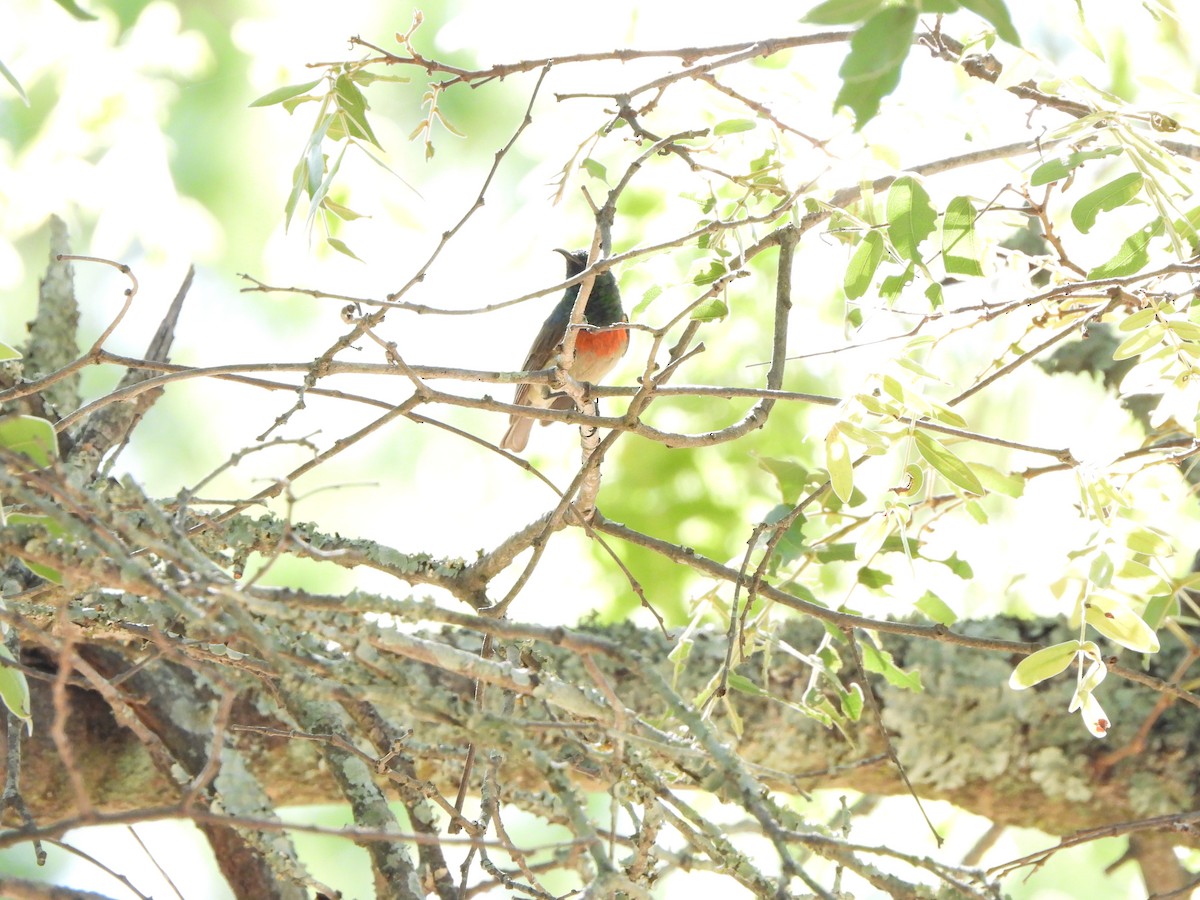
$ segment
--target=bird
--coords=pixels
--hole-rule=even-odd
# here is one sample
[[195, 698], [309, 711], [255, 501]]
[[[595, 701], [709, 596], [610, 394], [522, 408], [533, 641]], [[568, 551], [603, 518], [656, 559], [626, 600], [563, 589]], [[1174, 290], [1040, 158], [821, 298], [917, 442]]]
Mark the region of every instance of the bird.
[[[611, 371], [627, 350], [629, 343], [629, 329], [610, 327], [627, 321], [614, 275], [609, 270], [596, 274], [584, 311], [584, 324], [600, 330], [577, 329], [574, 358], [568, 372], [575, 381], [597, 383]], [[564, 339], [580, 286], [570, 286], [543, 324], [522, 367], [526, 371], [548, 368]], [[514, 402], [518, 405], [567, 410], [574, 409], [573, 401], [566, 394], [555, 393], [545, 384], [519, 384], [516, 389]], [[526, 447], [534, 418], [512, 414], [509, 427], [500, 444], [503, 449], [520, 452]], [[580, 274], [587, 267], [588, 251], [570, 251], [555, 248], [566, 258], [567, 280]]]

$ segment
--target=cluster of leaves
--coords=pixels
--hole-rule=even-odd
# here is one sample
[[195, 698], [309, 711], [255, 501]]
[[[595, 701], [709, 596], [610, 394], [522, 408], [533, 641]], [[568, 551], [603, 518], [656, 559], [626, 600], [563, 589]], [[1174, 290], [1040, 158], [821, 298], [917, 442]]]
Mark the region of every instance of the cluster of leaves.
[[[0, 417], [0, 449], [5, 465], [27, 465], [34, 468], [42, 468], [52, 465], [57, 457], [57, 438], [53, 424], [41, 417], [21, 414], [11, 414]], [[17, 668], [6, 663], [16, 663], [15, 657], [3, 639], [8, 632], [8, 626], [0, 622], [0, 680], [0, 699], [11, 714], [23, 720], [31, 732], [33, 727], [29, 689], [25, 674]], [[61, 536], [62, 527], [51, 518], [28, 512], [9, 512], [0, 497], [0, 526], [22, 524], [35, 525], [45, 529], [49, 537]], [[28, 566], [36, 574], [54, 583], [62, 583], [61, 574], [52, 567], [32, 563]], [[21, 359], [21, 353], [7, 344], [0, 343], [0, 363], [8, 364]]]

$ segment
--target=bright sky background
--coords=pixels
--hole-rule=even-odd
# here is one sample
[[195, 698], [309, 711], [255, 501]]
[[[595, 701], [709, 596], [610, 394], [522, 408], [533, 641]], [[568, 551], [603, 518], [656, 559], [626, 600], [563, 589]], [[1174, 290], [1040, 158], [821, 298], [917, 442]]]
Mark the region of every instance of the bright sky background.
[[[432, 164], [406, 138], [420, 115], [415, 105], [373, 88], [374, 124], [392, 167], [412, 188], [357, 157], [343, 167], [347, 204], [371, 216], [343, 232], [365, 265], [332, 253], [298, 221], [285, 234], [282, 213], [292, 170], [311, 123], [309, 110], [250, 109], [249, 101], [281, 85], [310, 79], [305, 62], [354, 58], [345, 41], [352, 34], [394, 50], [393, 33], [410, 27], [411, 7], [365, 0], [149, 3], [121, 38], [113, 9], [92, 2], [100, 22], [77, 23], [49, 0], [10, 0], [0, 38], [0, 58], [29, 91], [34, 108], [24, 111], [0, 83], [0, 326], [20, 340], [45, 258], [45, 219], [53, 212], [68, 220], [77, 252], [119, 259], [134, 267], [141, 286], [135, 313], [114, 338], [111, 350], [140, 354], [191, 261], [199, 266], [173, 357], [185, 363], [310, 359], [344, 331], [335, 302], [239, 293], [238, 271], [266, 281], [376, 297], [398, 288], [476, 195], [488, 159], [518, 122], [532, 82], [528, 76], [478, 92], [496, 106], [482, 115], [473, 95], [457, 99], [471, 143], [441, 132]], [[345, 456], [335, 477], [297, 487], [347, 485], [303, 500], [296, 514], [345, 533], [364, 534], [404, 549], [470, 555], [547, 508], [548, 493], [484, 453], [407, 426]], [[430, 5], [418, 42], [428, 54], [470, 64], [620, 47], [681, 47], [797, 33], [807, 3], [615, 0], [599, 5], [527, 0], [450, 0], [442, 13]], [[586, 208], [575, 191], [554, 207], [548, 182], [595, 122], [594, 107], [581, 103], [532, 135], [539, 159], [520, 159], [523, 177], [501, 176], [484, 209], [412, 299], [442, 306], [473, 306], [505, 299], [557, 281], [561, 264], [551, 247], [583, 244], [591, 234]], [[212, 429], [187, 434], [166, 414], [157, 422], [156, 441], [176, 443], [163, 464], [161, 446], [134, 448], [125, 461], [153, 492], [172, 493], [201, 474], [258, 433], [290, 399], [191, 384], [171, 393], [176, 410], [213, 415]], [[1012, 136], [973, 134], [974, 145], [937, 114], [886, 105], [869, 134], [890, 133], [888, 153], [861, 154], [847, 119], [822, 108], [782, 108], [775, 112], [833, 141], [843, 161], [800, 154], [793, 180], [826, 176], [839, 185]], [[410, 362], [514, 370], [546, 307], [528, 304], [488, 319], [390, 318], [386, 334]], [[1148, 52], [1154, 23], [1132, 3], [1084, 2], [1089, 24], [1104, 52], [1136, 55], [1147, 108], [1179, 113], [1171, 83], [1193, 88], [1197, 76], [1189, 47]], [[1062, 60], [1064, 36], [1078, 33], [1075, 0], [1009, 1], [1027, 50], [1103, 87], [1110, 82], [1109, 64], [1083, 52]], [[583, 542], [567, 539], [539, 569], [529, 592], [546, 598], [537, 621], [569, 621], [604, 603], [606, 587], [575, 578], [569, 597], [556, 588], [568, 574], [594, 565]], [[96, 334], [116, 308], [125, 283], [106, 270], [79, 264], [77, 274], [87, 336]], [[538, 430], [531, 451], [560, 482], [574, 466], [576, 437], [564, 429]], [[833, 46], [794, 64], [796, 83], [829, 89], [844, 48]], [[315, 402], [312, 422], [327, 441], [352, 429], [363, 414]], [[652, 282], [680, 282], [685, 273], [659, 270], [622, 273], [624, 291], [634, 298]], [[1040, 424], [1073, 436], [1110, 425], [1080, 409], [1077, 417]], [[564, 69], [554, 71], [553, 91], [586, 90], [603, 79]], [[447, 504], [438, 471], [457, 466], [463, 479], [459, 503]], [[832, 325], [815, 321], [797, 339], [800, 350], [819, 350]], [[262, 455], [239, 470], [269, 477], [284, 469], [283, 456]], [[666, 212], [639, 225], [642, 235], [670, 234], [681, 222]], [[450, 413], [448, 420], [500, 434], [499, 418]], [[731, 473], [715, 461], [710, 490], [739, 494]], [[1184, 35], [1200, 34], [1200, 4], [1183, 2]], [[186, 855], [164, 852], [181, 884], [194, 884]], [[637, 84], [654, 66], [616, 66], [618, 83]], [[117, 892], [82, 863], [76, 885]], [[98, 392], [120, 375], [90, 373], [88, 386]], [[1029, 534], [1025, 555], [1048, 550], [1044, 535]], [[928, 76], [913, 56], [904, 88]], [[365, 587], [396, 592], [395, 584], [367, 577]], [[928, 80], [932, 110], [946, 81]], [[804, 273], [816, 285], [835, 273], [813, 269]], [[133, 20], [135, 4], [114, 4]]]

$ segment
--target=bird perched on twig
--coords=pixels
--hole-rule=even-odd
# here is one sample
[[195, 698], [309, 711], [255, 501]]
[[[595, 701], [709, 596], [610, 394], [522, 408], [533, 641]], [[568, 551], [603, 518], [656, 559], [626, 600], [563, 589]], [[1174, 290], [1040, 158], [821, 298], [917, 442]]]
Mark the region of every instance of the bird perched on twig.
[[[611, 272], [605, 271], [596, 275], [584, 312], [584, 327], [576, 332], [574, 359], [568, 371], [575, 381], [597, 383], [613, 368], [626, 351], [629, 343], [628, 328], [610, 327], [627, 321], [621, 302], [616, 280]], [[543, 324], [522, 367], [526, 371], [544, 369], [550, 365], [565, 337], [571, 313], [580, 289], [578, 284], [570, 287]], [[567, 410], [575, 408], [570, 397], [562, 393], [552, 393], [548, 385], [521, 384], [517, 386], [514, 402], [518, 405]], [[502, 448], [518, 452], [526, 447], [534, 418], [513, 414], [508, 430], [500, 444]], [[586, 269], [588, 256], [586, 251], [569, 251], [557, 249], [566, 259], [568, 280]]]

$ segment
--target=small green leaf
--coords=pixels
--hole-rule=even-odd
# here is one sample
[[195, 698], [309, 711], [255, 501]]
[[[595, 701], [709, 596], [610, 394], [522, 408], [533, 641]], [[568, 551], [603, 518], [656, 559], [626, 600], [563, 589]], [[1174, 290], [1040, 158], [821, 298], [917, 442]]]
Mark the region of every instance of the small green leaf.
[[806, 467], [792, 459], [760, 456], [751, 450], [751, 454], [759, 467], [773, 476], [778, 487], [782, 501], [790, 507], [794, 505], [809, 484], [809, 473]]
[[1158, 346], [1164, 337], [1166, 329], [1160, 324], [1156, 323], [1138, 333], [1132, 335], [1115, 348], [1112, 352], [1112, 359], [1121, 360], [1136, 356]]
[[906, 671], [897, 666], [891, 653], [884, 651], [865, 640], [861, 644], [863, 665], [867, 671], [882, 674], [890, 685], [899, 688], [916, 692], [923, 691], [919, 671]]
[[95, 21], [98, 17], [87, 12], [80, 7], [72, 0], [54, 0], [54, 2], [70, 14], [75, 18], [82, 21]]
[[1163, 558], [1173, 556], [1174, 548], [1168, 539], [1158, 532], [1149, 528], [1140, 528], [1129, 533], [1126, 537], [1125, 545], [1135, 552], [1149, 556]]
[[1076, 640], [1071, 640], [1039, 650], [1021, 660], [1010, 675], [1009, 686], [1015, 690], [1024, 690], [1061, 673], [1070, 665], [1082, 645]]
[[931, 591], [927, 590], [923, 596], [916, 602], [915, 607], [933, 622], [947, 626], [954, 624], [957, 620], [957, 616], [949, 606], [939, 597]]
[[839, 25], [859, 22], [878, 11], [884, 4], [884, 0], [825, 0], [807, 13], [800, 21], [818, 25]]
[[853, 489], [853, 466], [849, 454], [849, 449], [837, 426], [830, 430], [826, 440], [826, 463], [829, 473], [832, 490], [837, 497], [845, 503], [849, 502]]
[[1088, 161], [1114, 155], [1118, 155], [1123, 151], [1116, 146], [1095, 150], [1073, 152], [1064, 158], [1048, 161], [1040, 165], [1030, 174], [1030, 186], [1034, 187], [1066, 179], [1074, 169]]
[[729, 313], [727, 304], [719, 298], [710, 298], [692, 311], [690, 318], [696, 321], [714, 321], [724, 319]]
[[352, 75], [353, 80], [364, 86], [368, 86], [373, 83], [378, 82], [405, 83], [411, 82], [410, 78], [404, 75], [394, 74], [379, 75], [368, 70], [364, 69], [355, 71]]
[[999, 493], [1014, 499], [1019, 498], [1023, 495], [1025, 484], [1024, 478], [1014, 474], [1000, 471], [986, 464], [973, 463], [972, 470], [989, 493]]
[[1020, 38], [1014, 26], [1007, 8], [1003, 0], [959, 0], [962, 7], [975, 13], [995, 27], [997, 35], [1003, 40], [1015, 46], [1021, 46]]
[[19, 351], [7, 344], [0, 342], [0, 361], [4, 361], [22, 358], [22, 354]]
[[1164, 220], [1160, 217], [1125, 239], [1115, 256], [1103, 264], [1089, 271], [1087, 278], [1093, 280], [1126, 276], [1137, 273], [1149, 263], [1148, 245], [1152, 239], [1162, 234], [1164, 229]]
[[858, 721], [861, 716], [864, 706], [864, 695], [861, 687], [857, 684], [850, 684], [850, 690], [839, 693], [839, 704], [845, 716], [852, 721]]
[[339, 107], [345, 114], [351, 125], [347, 130], [350, 136], [366, 140], [377, 147], [382, 148], [375, 136], [366, 116], [366, 112], [369, 107], [362, 92], [346, 74], [336, 78], [335, 89]]
[[631, 314], [633, 319], [637, 319], [640, 313], [646, 310], [653, 301], [662, 293], [662, 286], [656, 283], [650, 286], [644, 293], [641, 300], [634, 306]]
[[1140, 173], [1132, 172], [1122, 176], [1086, 194], [1076, 202], [1071, 211], [1071, 219], [1077, 230], [1085, 234], [1094, 226], [1099, 212], [1113, 210], [1127, 204], [1137, 197], [1143, 187], [1144, 179]]
[[923, 458], [940, 474], [953, 484], [969, 492], [982, 495], [984, 491], [982, 484], [967, 465], [942, 444], [925, 432], [918, 430], [913, 434], [918, 450]]
[[1159, 314], [1159, 308], [1152, 306], [1137, 311], [1131, 314], [1121, 321], [1117, 329], [1124, 332], [1138, 331], [1150, 324]]
[[364, 262], [341, 240], [336, 238], [330, 237], [327, 241], [330, 246], [335, 250], [359, 262]]
[[755, 120], [743, 118], [736, 118], [723, 121], [714, 126], [713, 132], [715, 136], [720, 136], [745, 132], [755, 129], [757, 125]]
[[45, 419], [27, 415], [11, 415], [0, 418], [0, 446], [12, 452], [26, 456], [38, 467], [48, 466], [57, 456], [57, 438], [53, 425]]
[[592, 177], [598, 180], [607, 182], [607, 174], [606, 167], [595, 159], [589, 157], [582, 160], [581, 165], [584, 170]]
[[697, 286], [701, 286], [713, 283], [726, 275], [728, 271], [726, 266], [721, 260], [711, 260], [707, 269], [693, 277], [693, 284]]
[[326, 197], [320, 205], [344, 221], [352, 221], [359, 218], [364, 218], [363, 214], [358, 213], [353, 210]]
[[900, 255], [915, 262], [920, 262], [919, 245], [935, 230], [937, 216], [927, 192], [914, 176], [905, 175], [896, 179], [889, 189], [887, 200], [888, 236], [892, 244]]
[[[32, 735], [32, 720], [29, 689], [25, 674], [18, 669], [7, 665], [0, 665], [0, 698], [11, 714], [24, 722]], [[0, 657], [10, 662], [17, 662], [8, 647], [0, 640]]]
[[1159, 641], [1153, 630], [1121, 600], [1105, 594], [1093, 593], [1084, 604], [1085, 609], [1084, 618], [1089, 624], [1106, 637], [1132, 650], [1140, 652], [1153, 653], [1159, 651]]
[[0, 74], [14, 89], [26, 107], [29, 107], [29, 100], [21, 84], [2, 61], [0, 61]]
[[283, 86], [275, 89], [261, 96], [249, 104], [250, 107], [263, 107], [279, 103], [307, 92], [320, 83], [322, 79], [317, 79], [306, 83]]
[[943, 258], [945, 270], [949, 274], [958, 274], [970, 276], [981, 276], [983, 272], [981, 261], [981, 252], [976, 243], [975, 232], [975, 221], [977, 213], [968, 197], [960, 196], [950, 201], [945, 212], [943, 227]]
[[847, 298], [853, 300], [862, 297], [868, 289], [885, 252], [884, 239], [877, 230], [871, 230], [862, 239], [851, 258], [844, 277], [844, 290]]
[[857, 582], [871, 589], [879, 589], [885, 587], [894, 583], [892, 576], [885, 572], [868, 567], [864, 567], [858, 570], [856, 578]]

